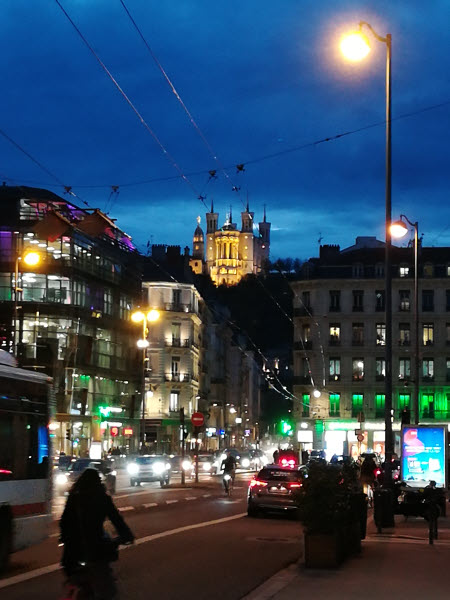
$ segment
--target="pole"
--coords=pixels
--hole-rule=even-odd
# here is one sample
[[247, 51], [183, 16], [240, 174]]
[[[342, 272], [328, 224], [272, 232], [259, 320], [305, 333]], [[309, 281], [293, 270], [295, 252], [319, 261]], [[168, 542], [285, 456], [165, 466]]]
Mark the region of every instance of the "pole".
[[[145, 407], [146, 387], [145, 383], [146, 365], [146, 349], [145, 344], [143, 344], [142, 357], [142, 378], [141, 387], [142, 403], [141, 426], [141, 448], [143, 449], [145, 445]], [[144, 316], [143, 323], [143, 342], [147, 340], [147, 320]]]
[[15, 263], [15, 272], [14, 295], [14, 311], [13, 320], [14, 318], [13, 327], [13, 354], [17, 360], [18, 355], [17, 330], [16, 332], [18, 313], [18, 293], [19, 289], [18, 285], [19, 267], [19, 262], [20, 258], [17, 247], [17, 251]]
[[417, 220], [414, 224], [414, 229], [415, 233], [414, 238], [414, 337], [415, 356], [414, 369], [414, 422], [417, 426], [420, 420], [419, 407], [419, 367], [420, 363], [419, 354], [419, 305], [418, 282], [418, 224]]
[[181, 484], [185, 486], [185, 474], [183, 466], [184, 465], [185, 453], [184, 432], [185, 422], [184, 407], [180, 407], [179, 411], [180, 413], [180, 432], [181, 454]]
[[387, 485], [391, 485], [391, 461], [394, 448], [392, 426], [392, 306], [391, 235], [390, 231], [391, 219], [391, 184], [392, 180], [391, 159], [391, 59], [392, 43], [391, 34], [387, 34], [385, 39], [387, 51], [386, 56], [386, 171], [385, 194], [385, 314], [386, 337], [385, 358], [385, 478]]
[[195, 445], [195, 483], [199, 483], [199, 458], [198, 453], [199, 455], [199, 450], [198, 439], [199, 431], [197, 427], [195, 427], [194, 430], [196, 438]]

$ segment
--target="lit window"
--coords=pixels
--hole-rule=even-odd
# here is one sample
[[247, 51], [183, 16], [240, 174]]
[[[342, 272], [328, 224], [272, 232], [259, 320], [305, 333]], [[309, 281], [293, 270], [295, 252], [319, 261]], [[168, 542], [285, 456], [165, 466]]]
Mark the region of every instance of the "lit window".
[[408, 266], [400, 266], [399, 271], [399, 276], [402, 277], [407, 277], [409, 276], [409, 272], [410, 270]]

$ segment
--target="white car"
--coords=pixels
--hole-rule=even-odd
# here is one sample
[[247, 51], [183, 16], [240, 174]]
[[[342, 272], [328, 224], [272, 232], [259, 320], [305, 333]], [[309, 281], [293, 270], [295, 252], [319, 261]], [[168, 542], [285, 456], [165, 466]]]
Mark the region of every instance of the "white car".
[[159, 481], [162, 488], [163, 487], [169, 485], [170, 481], [171, 465], [168, 457], [163, 455], [145, 455], [137, 457], [127, 465], [127, 470], [130, 476], [130, 486], [140, 485], [143, 482], [152, 482]]

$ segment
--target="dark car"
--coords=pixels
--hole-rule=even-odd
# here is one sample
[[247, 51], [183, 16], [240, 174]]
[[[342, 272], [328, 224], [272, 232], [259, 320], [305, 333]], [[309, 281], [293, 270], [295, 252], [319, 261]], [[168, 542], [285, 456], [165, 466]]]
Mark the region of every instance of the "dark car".
[[277, 465], [268, 465], [262, 469], [250, 483], [248, 491], [248, 516], [253, 517], [264, 511], [297, 511], [299, 507], [301, 499], [301, 489], [304, 479], [307, 475], [304, 467], [294, 469]]
[[171, 467], [168, 456], [163, 455], [145, 455], [137, 457], [127, 465], [127, 470], [130, 476], [130, 486], [140, 485], [141, 482], [152, 482], [159, 481], [161, 486], [164, 487], [170, 483], [170, 477]]
[[170, 456], [171, 473], [180, 473], [184, 471], [186, 476], [191, 477], [193, 470], [193, 465], [190, 456], [186, 455], [183, 457], [180, 455]]
[[[199, 474], [204, 473], [212, 475], [217, 473], [217, 467], [214, 455], [212, 454], [199, 454], [198, 458], [199, 468]], [[195, 455], [192, 459], [192, 473], [195, 474], [196, 460]]]
[[82, 472], [88, 468], [93, 468], [97, 470], [108, 492], [112, 494], [115, 493], [116, 487], [116, 471], [111, 468], [107, 461], [103, 460], [96, 460], [88, 458], [84, 458], [82, 459], [78, 459], [70, 464], [66, 471], [61, 471], [55, 472], [54, 479], [55, 488], [60, 495], [65, 494], [82, 473]]

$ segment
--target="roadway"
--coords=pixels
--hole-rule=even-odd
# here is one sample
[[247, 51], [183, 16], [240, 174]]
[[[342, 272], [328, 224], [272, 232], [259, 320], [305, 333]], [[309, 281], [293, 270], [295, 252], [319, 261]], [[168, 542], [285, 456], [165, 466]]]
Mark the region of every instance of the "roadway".
[[[115, 565], [122, 599], [131, 598], [138, 600], [157, 595], [164, 599], [194, 598], [198, 600], [220, 594], [222, 600], [238, 600], [288, 564], [299, 559], [301, 552], [301, 525], [285, 515], [251, 519], [246, 516], [246, 490], [252, 474], [242, 473], [237, 475], [235, 489], [231, 499], [224, 496], [220, 477], [201, 476], [200, 483], [188, 481], [183, 488], [175, 476], [168, 488], [161, 488], [156, 484], [147, 484], [137, 488], [127, 487], [126, 477], [118, 477], [118, 492], [113, 499], [136, 536], [136, 545], [121, 550], [119, 562]], [[11, 567], [0, 581], [0, 595], [12, 600], [61, 598], [63, 575], [59, 567], [60, 551], [58, 547], [58, 520], [64, 503], [64, 497], [55, 500], [54, 519], [49, 538], [41, 544], [13, 555]]]

